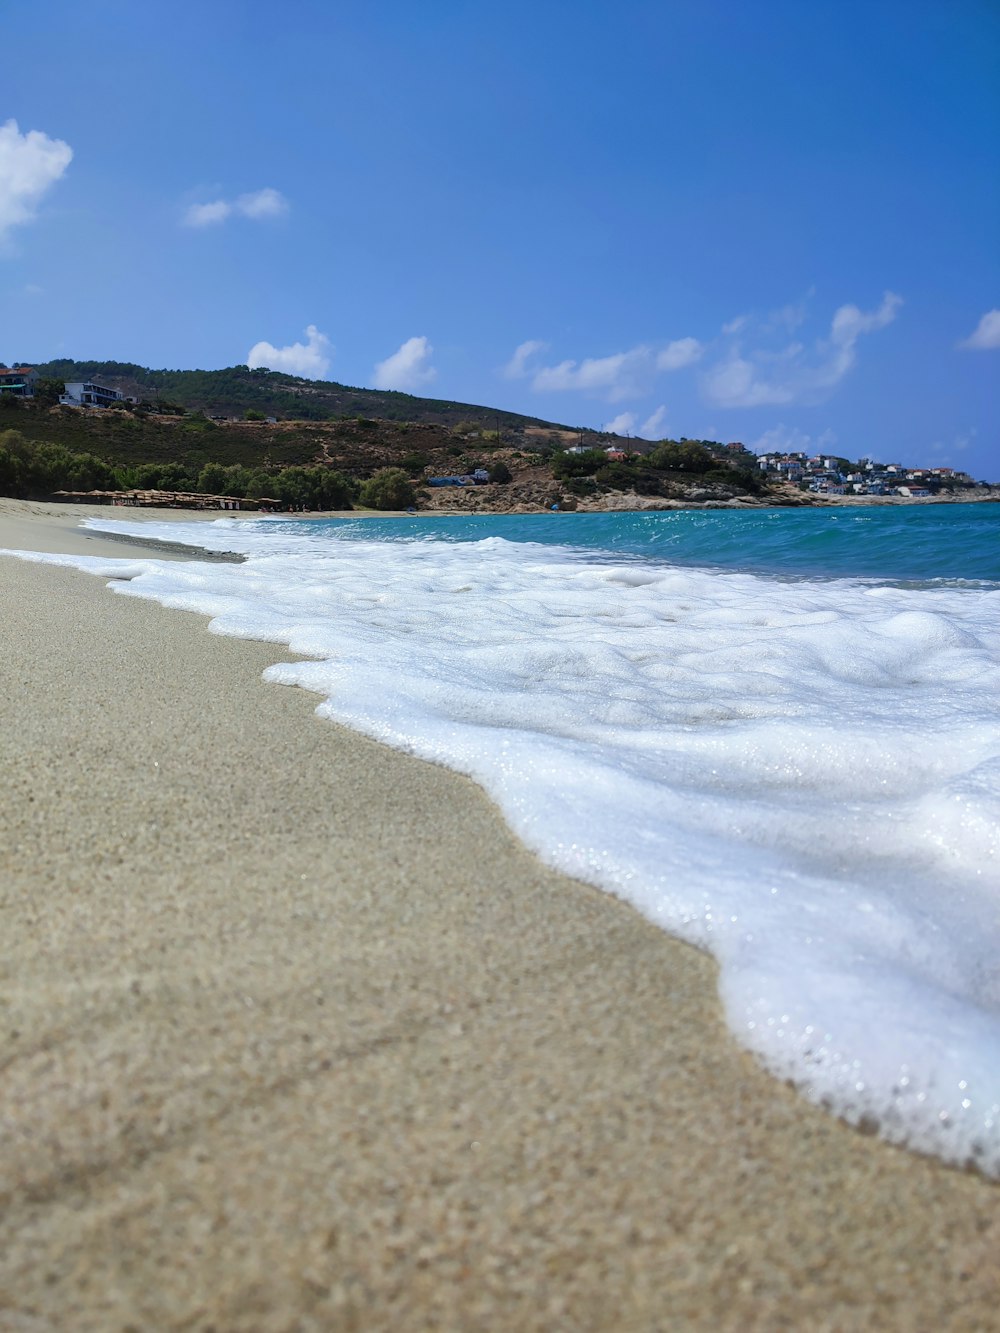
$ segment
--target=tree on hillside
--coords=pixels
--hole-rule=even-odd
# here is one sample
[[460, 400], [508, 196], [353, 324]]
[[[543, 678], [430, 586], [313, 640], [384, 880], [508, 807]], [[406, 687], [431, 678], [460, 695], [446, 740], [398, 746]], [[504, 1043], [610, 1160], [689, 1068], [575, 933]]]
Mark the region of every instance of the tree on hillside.
[[319, 466], [309, 467], [292, 466], [283, 469], [269, 483], [269, 493], [284, 504], [296, 509], [352, 509], [353, 489], [349, 480], [341, 473], [333, 469]]
[[695, 473], [703, 473], [715, 466], [715, 460], [711, 452], [698, 442], [685, 440], [679, 443], [666, 442], [660, 445], [647, 456], [646, 462], [650, 467], [670, 471], [679, 471]]
[[54, 378], [39, 378], [35, 384], [34, 393], [36, 402], [44, 406], [52, 406], [58, 403], [60, 397], [65, 391], [65, 384], [63, 380]]
[[414, 505], [415, 497], [413, 488], [406, 473], [401, 468], [386, 468], [380, 470], [361, 487], [361, 503], [367, 507], [382, 510], [397, 510], [406, 509]]
[[198, 490], [204, 493], [221, 495], [229, 493], [226, 488], [230, 480], [229, 470], [218, 463], [209, 462], [201, 470], [197, 479]]

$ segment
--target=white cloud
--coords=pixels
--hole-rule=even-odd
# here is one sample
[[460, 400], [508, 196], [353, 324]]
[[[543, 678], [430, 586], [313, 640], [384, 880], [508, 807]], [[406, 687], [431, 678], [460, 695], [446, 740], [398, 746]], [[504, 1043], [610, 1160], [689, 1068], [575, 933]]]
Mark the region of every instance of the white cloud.
[[72, 149], [63, 141], [50, 138], [40, 130], [20, 134], [16, 120], [10, 119], [0, 127], [0, 238], [10, 228], [30, 221], [35, 217], [36, 207], [44, 195], [62, 176], [73, 157]]
[[885, 327], [893, 321], [902, 303], [902, 297], [887, 291], [880, 306], [875, 311], [865, 312], [850, 304], [839, 307], [834, 314], [828, 339], [818, 340], [811, 351], [797, 341], [777, 351], [757, 350], [744, 354], [738, 341], [732, 346], [727, 356], [709, 369], [702, 378], [702, 390], [707, 401], [719, 407], [742, 407], [818, 402], [824, 400], [856, 363], [856, 345], [860, 336]]
[[958, 344], [960, 348], [971, 350], [988, 350], [1000, 348], [1000, 309], [994, 308], [984, 314], [981, 318], [976, 328], [970, 336]]
[[526, 343], [518, 348], [507, 368], [508, 372], [532, 375], [532, 389], [539, 392], [579, 391], [602, 397], [613, 403], [647, 393], [659, 373], [676, 371], [692, 364], [703, 355], [704, 347], [697, 339], [689, 337], [673, 341], [659, 349], [645, 345], [638, 345], [628, 350], [601, 357], [589, 357], [582, 360], [566, 359], [554, 365], [537, 367], [533, 371], [526, 362], [545, 345]]
[[757, 454], [802, 452], [812, 455], [830, 453], [837, 441], [836, 433], [829, 429], [815, 437], [796, 428], [788, 428], [782, 422], [763, 433], [747, 446]]
[[289, 203], [280, 192], [270, 187], [266, 187], [257, 191], [243, 194], [234, 201], [220, 199], [200, 204], [192, 204], [185, 211], [182, 217], [183, 225], [198, 228], [220, 224], [235, 214], [257, 221], [272, 219], [286, 214], [289, 210]]
[[656, 439], [660, 438], [667, 414], [666, 405], [659, 405], [640, 427], [640, 435], [646, 439]]
[[579, 390], [604, 393], [610, 401], [618, 401], [638, 391], [640, 383], [648, 377], [650, 353], [646, 347], [639, 347], [627, 352], [614, 354], [603, 358], [586, 358], [581, 362], [566, 360], [555, 366], [540, 368], [533, 377], [532, 387], [539, 391]]
[[846, 305], [839, 307], [834, 316], [831, 328], [831, 340], [835, 346], [842, 348], [852, 348], [859, 335], [883, 328], [893, 321], [902, 303], [902, 298], [896, 294], [886, 291], [881, 306], [875, 311], [866, 314], [854, 305]]
[[501, 371], [502, 375], [506, 378], [514, 379], [526, 377], [530, 372], [527, 363], [537, 354], [547, 349], [548, 343], [536, 340], [529, 340], [519, 345], [511, 358]]
[[634, 413], [626, 411], [621, 413], [604, 427], [606, 432], [618, 435], [630, 435], [634, 433], [637, 419]]
[[220, 223], [230, 216], [232, 209], [232, 205], [223, 200], [219, 200], [203, 204], [193, 204], [188, 207], [183, 217], [184, 225], [197, 228], [213, 225]]
[[734, 335], [742, 330], [748, 324], [749, 320], [748, 316], [741, 315], [722, 325], [722, 333], [728, 336]]
[[425, 336], [410, 338], [393, 354], [375, 366], [373, 374], [373, 384], [375, 388], [405, 391], [414, 389], [430, 382], [436, 377], [438, 371], [429, 363], [434, 350]]
[[811, 287], [800, 301], [789, 303], [771, 312], [763, 326], [767, 331], [779, 331], [792, 332], [806, 321], [808, 313], [808, 301], [815, 293], [815, 289]]
[[258, 191], [241, 195], [236, 201], [234, 209], [244, 216], [256, 220], [271, 218], [281, 216], [288, 212], [289, 208], [288, 202], [279, 191], [270, 187], [265, 187]]
[[326, 335], [320, 333], [315, 325], [309, 325], [305, 331], [307, 343], [296, 342], [280, 349], [265, 341], [256, 343], [247, 355], [246, 364], [251, 368], [263, 367], [307, 378], [323, 378], [328, 371], [333, 350]]
[[724, 407], [744, 407], [793, 402], [795, 394], [793, 388], [777, 383], [769, 383], [758, 379], [755, 365], [734, 350], [726, 360], [715, 365], [703, 377], [702, 385], [705, 398], [712, 404]]
[[704, 350], [702, 345], [696, 338], [688, 337], [670, 343], [658, 353], [656, 360], [657, 369], [663, 371], [674, 371], [692, 364], [702, 357]]

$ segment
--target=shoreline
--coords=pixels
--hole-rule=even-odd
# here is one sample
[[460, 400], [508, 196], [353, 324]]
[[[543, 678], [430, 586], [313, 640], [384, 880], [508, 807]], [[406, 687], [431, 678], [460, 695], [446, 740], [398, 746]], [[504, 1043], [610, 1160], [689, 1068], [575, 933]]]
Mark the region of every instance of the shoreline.
[[[778, 495], [737, 497], [726, 500], [667, 499], [619, 493], [603, 497], [604, 502], [614, 498], [616, 503], [602, 503], [574, 496], [574, 508], [561, 509], [562, 513], [674, 512], [688, 510], [806, 509], [825, 510], [840, 508], [1000, 503], [1000, 487], [991, 487], [989, 494], [918, 496], [804, 496], [793, 487]], [[170, 507], [121, 507], [105, 504], [18, 499], [0, 496], [0, 517], [12, 520], [35, 518], [63, 519], [61, 526], [71, 543], [88, 537], [78, 526], [81, 519], [92, 517], [133, 522], [163, 521], [212, 522], [221, 518], [302, 520], [324, 518], [360, 519], [414, 516], [408, 510], [382, 511], [367, 509], [273, 512]], [[412, 511], [417, 517], [491, 515], [543, 516], [552, 512], [549, 504], [533, 503], [508, 507], [481, 503], [491, 498], [478, 489], [468, 489], [469, 505], [436, 503]], [[103, 533], [106, 538], [143, 545], [170, 554], [165, 544]], [[204, 552], [208, 559], [231, 559], [233, 553]], [[26, 540], [32, 540], [30, 524], [22, 529]], [[77, 544], [74, 553], [84, 553]]]
[[[278, 646], [209, 635], [202, 617], [111, 594], [94, 575], [2, 558], [4, 802], [0, 803], [0, 877], [6, 901], [0, 990], [5, 1076], [0, 1236], [0, 1315], [36, 1328], [180, 1327], [187, 1321], [258, 1330], [316, 1327], [610, 1328], [988, 1327], [996, 1316], [1000, 1246], [997, 1186], [864, 1136], [804, 1102], [737, 1047], [721, 1020], [712, 961], [645, 922], [617, 900], [547, 869], [518, 843], [475, 784], [314, 717], [315, 696], [260, 681], [264, 667], [289, 655]], [[0, 547], [123, 556], [122, 543], [74, 527], [87, 508], [0, 501]], [[191, 522], [187, 510], [142, 515]]]

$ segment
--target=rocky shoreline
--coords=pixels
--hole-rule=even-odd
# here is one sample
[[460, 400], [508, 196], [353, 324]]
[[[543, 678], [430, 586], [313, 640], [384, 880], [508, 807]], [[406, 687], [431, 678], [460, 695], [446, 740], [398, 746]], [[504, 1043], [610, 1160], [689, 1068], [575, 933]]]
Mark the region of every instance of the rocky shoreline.
[[632, 491], [613, 491], [593, 496], [574, 496], [558, 480], [550, 478], [500, 485], [457, 487], [421, 492], [418, 508], [421, 512], [494, 513], [508, 514], [550, 511], [556, 505], [560, 511], [591, 512], [663, 511], [697, 508], [730, 509], [789, 507], [825, 508], [851, 506], [920, 505], [983, 502], [1000, 502], [1000, 486], [922, 497], [855, 495], [834, 496], [806, 493], [791, 485], [775, 485], [762, 495], [743, 494], [725, 485], [693, 484], [674, 497], [644, 496]]

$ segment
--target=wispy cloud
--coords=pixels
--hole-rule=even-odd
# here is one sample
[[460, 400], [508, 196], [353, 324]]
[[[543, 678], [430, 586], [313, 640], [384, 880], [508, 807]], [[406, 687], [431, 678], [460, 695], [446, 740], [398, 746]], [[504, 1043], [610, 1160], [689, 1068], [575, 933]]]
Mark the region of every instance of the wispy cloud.
[[[776, 351], [759, 349], [745, 352], [740, 341], [734, 342], [727, 355], [708, 370], [702, 378], [702, 390], [707, 402], [719, 407], [740, 407], [819, 402], [826, 398], [854, 366], [857, 358], [856, 345], [861, 336], [885, 327], [894, 320], [902, 303], [902, 297], [887, 291], [879, 307], [866, 313], [852, 303], [839, 307], [834, 314], [828, 336], [809, 347], [800, 342], [793, 342]], [[747, 332], [747, 324], [742, 324], [739, 332]]]
[[984, 314], [972, 334], [957, 345], [961, 348], [968, 350], [990, 350], [1000, 348], [1000, 309], [994, 308]]
[[45, 133], [36, 130], [20, 133], [17, 120], [11, 119], [0, 126], [0, 239], [11, 228], [31, 221], [36, 215], [37, 206], [45, 194], [63, 175], [73, 156], [73, 151], [65, 141], [50, 138]]
[[542, 341], [534, 340], [528, 340], [519, 345], [510, 359], [502, 369], [501, 374], [506, 378], [512, 379], [525, 378], [529, 373], [528, 364], [531, 359], [541, 352], [547, 350], [548, 344]]
[[646, 393], [659, 374], [672, 372], [693, 364], [704, 354], [704, 347], [697, 339], [689, 337], [670, 342], [659, 348], [642, 344], [627, 350], [600, 357], [586, 357], [581, 360], [567, 359], [551, 365], [538, 364], [539, 354], [547, 349], [547, 344], [537, 341], [521, 343], [502, 372], [507, 378], [530, 378], [532, 388], [539, 392], [581, 392], [615, 402]]
[[191, 227], [198, 228], [209, 226], [223, 222], [232, 214], [232, 205], [224, 200], [220, 200], [202, 204], [193, 204], [188, 207], [183, 217], [184, 225]]
[[657, 370], [670, 372], [681, 369], [694, 363], [700, 359], [704, 352], [704, 347], [698, 340], [692, 337], [687, 337], [670, 343], [657, 354], [656, 363]]
[[666, 406], [661, 404], [654, 411], [642, 424], [640, 428], [640, 435], [646, 439], [657, 439], [661, 437], [667, 414]]
[[406, 340], [396, 352], [375, 366], [373, 374], [373, 386], [380, 389], [406, 391], [417, 388], [432, 381], [438, 373], [430, 362], [434, 351], [426, 336], [417, 336]]
[[194, 228], [202, 228], [220, 224], [235, 215], [256, 221], [273, 219], [285, 215], [289, 210], [289, 203], [279, 191], [271, 187], [265, 187], [260, 190], [240, 195], [234, 200], [219, 199], [203, 203], [190, 204], [182, 216], [183, 225]]
[[952, 437], [950, 441], [935, 440], [929, 447], [928, 452], [929, 456], [935, 460], [938, 465], [944, 466], [962, 462], [961, 458], [955, 455], [960, 455], [970, 447], [975, 441], [978, 431], [974, 425], [965, 430], [961, 431]]
[[605, 425], [605, 430], [610, 433], [622, 436], [634, 434], [637, 420], [636, 415], [632, 412], [627, 411], [621, 413]]
[[265, 341], [256, 342], [247, 355], [246, 364], [251, 368], [263, 367], [307, 378], [323, 378], [329, 370], [333, 349], [326, 335], [322, 334], [315, 325], [309, 325], [305, 331], [306, 343], [296, 342], [284, 347], [279, 348]]
[[783, 423], [779, 424], [765, 431], [755, 440], [747, 446], [757, 454], [801, 452], [814, 455], [829, 453], [837, 442], [837, 436], [832, 430], [828, 429], [815, 436], [793, 427], [786, 427]]
[[532, 387], [539, 392], [573, 390], [600, 393], [613, 402], [642, 392], [642, 384], [648, 377], [651, 360], [650, 349], [638, 346], [630, 351], [599, 358], [587, 358], [582, 361], [564, 360], [556, 365], [539, 368], [533, 376]]
[[289, 204], [283, 195], [275, 189], [268, 186], [257, 191], [240, 195], [235, 202], [235, 211], [241, 215], [254, 220], [273, 218], [282, 216], [289, 211]]
[[[790, 333], [805, 323], [808, 315], [808, 304], [811, 297], [815, 295], [815, 288], [809, 288], [800, 300], [788, 303], [771, 311], [763, 323], [762, 328], [769, 332]], [[750, 321], [744, 316], [738, 322], [743, 326]]]

